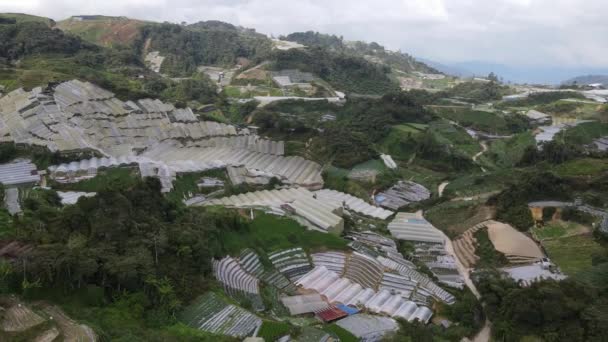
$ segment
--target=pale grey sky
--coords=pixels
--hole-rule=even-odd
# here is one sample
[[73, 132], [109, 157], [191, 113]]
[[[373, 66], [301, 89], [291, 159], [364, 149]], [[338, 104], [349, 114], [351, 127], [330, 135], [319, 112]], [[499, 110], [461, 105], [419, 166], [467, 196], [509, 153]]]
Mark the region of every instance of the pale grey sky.
[[278, 35], [298, 31], [311, 30], [342, 35], [349, 40], [376, 41], [388, 47], [442, 62], [456, 62], [478, 60], [517, 66], [539, 66], [608, 68], [608, 0], [365, 0], [107, 0], [0, 0], [0, 12], [25, 12], [50, 17], [59, 21], [72, 15], [85, 14], [119, 15], [156, 21], [189, 22], [214, 19], [254, 28], [260, 32]]

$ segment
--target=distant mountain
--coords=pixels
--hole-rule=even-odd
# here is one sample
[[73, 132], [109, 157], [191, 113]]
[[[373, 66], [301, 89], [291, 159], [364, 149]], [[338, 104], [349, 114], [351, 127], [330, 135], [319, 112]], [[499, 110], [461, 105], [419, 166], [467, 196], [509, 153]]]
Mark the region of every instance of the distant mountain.
[[568, 85], [576, 83], [576, 84], [581, 85], [587, 85], [596, 83], [600, 83], [607, 87], [608, 84], [608, 75], [586, 75], [582, 76], [578, 76], [567, 80], [562, 83]]
[[473, 72], [464, 68], [452, 65], [448, 65], [437, 62], [427, 59], [417, 57], [417, 60], [437, 70], [442, 73], [453, 76], [464, 78], [476, 76]]
[[502, 64], [479, 61], [466, 61], [468, 62], [452, 63], [448, 64], [449, 68], [454, 68], [468, 70], [476, 76], [486, 76], [491, 72], [493, 72], [506, 82], [517, 83], [559, 85], [565, 80], [582, 75], [595, 75], [608, 74], [608, 69], [594, 68], [572, 68], [557, 66], [511, 66]]

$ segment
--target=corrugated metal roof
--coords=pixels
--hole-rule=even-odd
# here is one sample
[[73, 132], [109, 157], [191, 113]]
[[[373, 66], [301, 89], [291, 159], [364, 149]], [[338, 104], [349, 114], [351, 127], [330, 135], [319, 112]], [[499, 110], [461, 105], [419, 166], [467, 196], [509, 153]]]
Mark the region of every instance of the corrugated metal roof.
[[19, 161], [5, 164], [0, 164], [0, 183], [7, 185], [15, 185], [32, 183], [36, 183], [40, 181], [40, 176], [35, 165], [29, 161]]

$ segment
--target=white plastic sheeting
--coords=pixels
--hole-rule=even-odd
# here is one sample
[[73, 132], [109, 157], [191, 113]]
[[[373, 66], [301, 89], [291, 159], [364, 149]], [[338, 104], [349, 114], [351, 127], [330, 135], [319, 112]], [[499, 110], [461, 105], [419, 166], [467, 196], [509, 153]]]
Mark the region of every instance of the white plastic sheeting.
[[259, 294], [259, 284], [258, 279], [245, 272], [238, 262], [234, 259], [230, 257], [226, 257], [218, 261], [214, 259], [213, 263], [214, 275], [218, 281], [231, 288], [253, 294]]
[[385, 314], [394, 317], [399, 317], [411, 321], [417, 319], [427, 324], [432, 315], [432, 311], [424, 306], [420, 306], [398, 294], [393, 294], [389, 291], [384, 289], [379, 291], [375, 291], [370, 288], [364, 288], [359, 284], [354, 283], [349, 279], [339, 277], [336, 273], [329, 270], [323, 266], [318, 266], [295, 282], [297, 285], [309, 290], [314, 290], [321, 294], [331, 303], [341, 303], [347, 305], [362, 307], [372, 312], [379, 314]]
[[303, 188], [290, 188], [288, 189], [255, 191], [212, 200], [205, 202], [204, 205], [221, 205], [231, 207], [243, 208], [254, 207], [268, 207], [278, 211], [288, 210], [285, 206], [287, 205], [293, 213], [302, 217], [324, 231], [335, 231], [339, 232], [343, 227], [343, 219], [334, 213], [340, 206], [334, 203], [329, 203], [317, 200], [313, 197], [313, 193]]
[[96, 193], [94, 192], [83, 192], [69, 191], [65, 192], [61, 191], [57, 191], [57, 193], [61, 199], [61, 203], [65, 205], [71, 205], [76, 204], [78, 200], [82, 197], [92, 197], [96, 195]]
[[392, 235], [396, 239], [420, 242], [443, 244], [445, 243], [445, 238], [442, 233], [425, 219], [414, 213], [398, 213], [392, 222], [388, 223], [388, 228]]
[[342, 203], [346, 209], [367, 216], [384, 220], [393, 214], [393, 212], [379, 207], [374, 206], [357, 197], [339, 191], [328, 189], [323, 189], [315, 192], [317, 198], [322, 201], [332, 201]]

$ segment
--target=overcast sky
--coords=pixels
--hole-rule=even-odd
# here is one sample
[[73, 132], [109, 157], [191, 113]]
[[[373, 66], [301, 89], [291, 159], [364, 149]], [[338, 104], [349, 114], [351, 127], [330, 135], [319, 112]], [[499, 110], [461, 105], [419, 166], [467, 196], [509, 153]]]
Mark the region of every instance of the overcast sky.
[[187, 22], [215, 19], [253, 28], [260, 32], [278, 35], [298, 31], [312, 30], [341, 35], [348, 40], [376, 41], [392, 49], [400, 49], [411, 54], [446, 63], [477, 60], [516, 66], [542, 66], [608, 68], [608, 0], [363, 0], [105, 0], [0, 0], [0, 12], [25, 12], [50, 17], [59, 21], [72, 15], [85, 14], [119, 15], [156, 21]]

